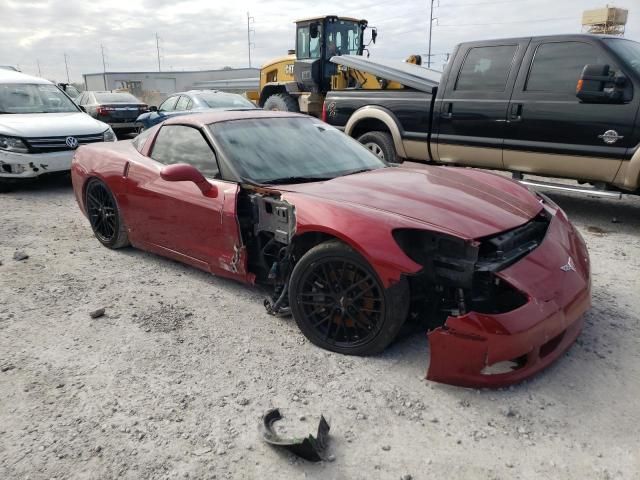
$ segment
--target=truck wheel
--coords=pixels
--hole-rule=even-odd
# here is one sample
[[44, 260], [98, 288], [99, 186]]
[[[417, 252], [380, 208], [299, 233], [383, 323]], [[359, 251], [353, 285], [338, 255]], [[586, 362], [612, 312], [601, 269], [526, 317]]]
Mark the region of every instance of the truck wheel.
[[379, 131], [371, 131], [373, 132], [368, 132], [359, 137], [358, 140], [361, 143], [373, 153], [384, 161], [391, 163], [396, 163], [398, 159], [392, 137], [390, 133]]
[[299, 106], [297, 100], [288, 94], [286, 93], [277, 93], [279, 94], [274, 94], [268, 97], [264, 104], [263, 109], [266, 110], [286, 111], [293, 112], [299, 112]]

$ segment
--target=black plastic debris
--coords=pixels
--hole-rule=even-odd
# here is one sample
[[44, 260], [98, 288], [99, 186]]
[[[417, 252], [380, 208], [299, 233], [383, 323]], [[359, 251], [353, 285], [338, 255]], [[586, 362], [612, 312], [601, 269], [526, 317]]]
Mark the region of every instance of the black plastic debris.
[[311, 434], [303, 438], [284, 438], [278, 435], [273, 429], [273, 424], [282, 418], [279, 409], [276, 408], [268, 411], [263, 417], [262, 428], [262, 435], [265, 442], [275, 446], [281, 447], [308, 461], [317, 462], [324, 459], [324, 451], [328, 443], [328, 434], [330, 427], [324, 416], [321, 416], [316, 437]]

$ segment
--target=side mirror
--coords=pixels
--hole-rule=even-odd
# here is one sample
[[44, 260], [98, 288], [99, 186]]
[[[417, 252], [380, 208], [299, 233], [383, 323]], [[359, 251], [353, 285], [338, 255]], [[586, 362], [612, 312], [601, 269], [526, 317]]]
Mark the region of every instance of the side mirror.
[[163, 167], [160, 172], [160, 175], [163, 180], [172, 182], [189, 181], [195, 183], [206, 197], [216, 198], [218, 194], [216, 187], [208, 182], [199, 170], [188, 164], [173, 164]]
[[576, 96], [584, 103], [597, 103], [608, 104], [623, 103], [630, 100], [630, 92], [627, 87], [629, 83], [627, 78], [621, 75], [616, 76], [611, 70], [609, 65], [588, 64], [584, 68], [576, 87]]
[[151, 112], [156, 112], [158, 111], [158, 107], [156, 106], [151, 106], [147, 109]]
[[372, 28], [371, 38], [374, 45], [376, 43], [377, 35], [377, 30], [376, 28]]
[[86, 113], [87, 112], [85, 107], [81, 105], [78, 105], [78, 106], [82, 112]]

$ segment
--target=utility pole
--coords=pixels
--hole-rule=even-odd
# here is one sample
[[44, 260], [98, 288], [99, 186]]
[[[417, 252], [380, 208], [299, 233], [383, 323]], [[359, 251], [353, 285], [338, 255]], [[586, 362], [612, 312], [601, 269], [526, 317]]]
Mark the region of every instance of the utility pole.
[[106, 65], [105, 58], [104, 47], [105, 46], [101, 45], [101, 49], [103, 68], [103, 73], [104, 89], [107, 90], [106, 70]]
[[70, 83], [69, 71], [68, 64], [68, 57], [65, 51], [64, 56], [64, 58], [66, 71], [67, 79], [67, 83]]
[[251, 48], [252, 44], [251, 39], [251, 32], [256, 30], [251, 29], [251, 23], [255, 22], [254, 21], [254, 17], [251, 17], [249, 12], [247, 12], [247, 30], [248, 52], [248, 58], [249, 68], [253, 67], [252, 66], [251, 59]]
[[157, 31], [155, 35], [156, 39], [157, 54], [158, 70], [160, 73], [161, 71], [160, 55], [159, 38]]
[[40, 65], [39, 59], [37, 59], [38, 76], [41, 77], [42, 77]]
[[430, 68], [431, 66], [431, 58], [432, 32], [434, 18], [433, 15], [434, 4], [435, 0], [430, 0], [430, 18], [429, 33], [428, 46], [427, 67]]

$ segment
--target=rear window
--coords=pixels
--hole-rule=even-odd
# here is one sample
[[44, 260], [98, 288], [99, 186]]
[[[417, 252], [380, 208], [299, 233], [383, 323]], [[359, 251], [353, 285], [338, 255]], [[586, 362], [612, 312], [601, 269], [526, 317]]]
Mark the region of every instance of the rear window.
[[517, 47], [516, 45], [503, 45], [499, 46], [475, 47], [470, 49], [464, 62], [456, 83], [455, 90], [474, 91], [486, 91], [497, 92], [504, 91]]
[[128, 93], [115, 93], [109, 92], [107, 93], [95, 93], [96, 100], [100, 103], [140, 103], [138, 99], [132, 95]]

